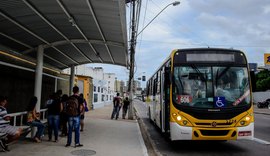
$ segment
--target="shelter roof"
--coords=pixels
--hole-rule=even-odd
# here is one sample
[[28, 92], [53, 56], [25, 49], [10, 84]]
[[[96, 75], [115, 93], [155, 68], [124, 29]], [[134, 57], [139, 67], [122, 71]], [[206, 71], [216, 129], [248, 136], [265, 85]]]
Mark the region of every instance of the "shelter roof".
[[102, 63], [127, 66], [128, 62], [127, 43], [127, 37], [125, 5], [125, 1], [119, 0], [0, 0], [0, 44], [5, 47], [22, 55], [28, 56], [35, 59], [38, 45], [43, 45], [44, 49], [44, 63], [59, 69], [64, 69], [74, 65], [90, 63]]

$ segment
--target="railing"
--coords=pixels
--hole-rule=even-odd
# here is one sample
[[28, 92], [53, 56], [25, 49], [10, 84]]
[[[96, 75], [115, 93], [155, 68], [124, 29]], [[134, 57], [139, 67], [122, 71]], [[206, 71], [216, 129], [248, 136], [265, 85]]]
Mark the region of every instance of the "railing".
[[[23, 111], [25, 112], [18, 112], [9, 114], [10, 117], [13, 117], [13, 119], [10, 124], [14, 126], [23, 126], [24, 117], [27, 118], [27, 111]], [[40, 120], [46, 120], [46, 115], [47, 109], [41, 109], [40, 112]], [[17, 120], [19, 117], [19, 124], [17, 124]]]

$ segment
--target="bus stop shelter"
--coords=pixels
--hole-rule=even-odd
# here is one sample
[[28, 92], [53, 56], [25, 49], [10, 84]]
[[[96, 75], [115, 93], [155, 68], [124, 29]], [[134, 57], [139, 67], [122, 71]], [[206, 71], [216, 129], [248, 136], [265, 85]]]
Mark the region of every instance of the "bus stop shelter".
[[[36, 65], [35, 74], [35, 82], [34, 95], [41, 99], [42, 73], [44, 68], [54, 71], [59, 71], [63, 69], [71, 67], [71, 72], [70, 89], [73, 85], [74, 71], [74, 66], [89, 63], [100, 63], [118, 65], [127, 67], [128, 63], [127, 34], [126, 22], [125, 1], [119, 0], [5, 0], [0, 2], [0, 41], [0, 63], [4, 64], [9, 61], [8, 57], [14, 57], [19, 58], [23, 57], [33, 61]], [[40, 104], [37, 104], [37, 109], [39, 109]]]

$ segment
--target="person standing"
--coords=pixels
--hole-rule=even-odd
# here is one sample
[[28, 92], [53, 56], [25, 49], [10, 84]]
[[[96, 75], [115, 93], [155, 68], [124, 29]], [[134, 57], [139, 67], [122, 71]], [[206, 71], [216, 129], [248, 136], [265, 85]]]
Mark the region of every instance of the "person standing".
[[27, 108], [27, 121], [28, 125], [32, 126], [33, 127], [37, 127], [37, 131], [34, 137], [34, 140], [38, 143], [42, 142], [41, 141], [41, 136], [43, 136], [44, 132], [45, 126], [44, 124], [40, 122], [38, 115], [38, 113], [36, 111], [36, 105], [38, 100], [36, 96], [32, 97]]
[[67, 110], [66, 110], [68, 117], [68, 136], [67, 143], [65, 146], [65, 147], [69, 147], [71, 145], [72, 137], [72, 132], [74, 128], [75, 132], [75, 148], [77, 147], [81, 147], [84, 145], [80, 144], [80, 113], [83, 107], [83, 100], [79, 95], [79, 88], [76, 86], [74, 86], [73, 89], [73, 95], [69, 97], [69, 98], [67, 101]]
[[13, 126], [10, 125], [10, 115], [9, 117], [6, 108], [6, 106], [8, 102], [7, 99], [8, 101], [7, 97], [1, 96], [0, 97], [0, 132], [8, 134], [7, 136], [8, 140], [3, 139], [3, 140], [0, 141], [0, 144], [4, 151], [9, 151], [8, 148], [7, 144], [8, 144], [13, 141], [18, 140], [22, 132], [22, 129], [17, 127]]
[[54, 133], [54, 142], [58, 142], [58, 134], [59, 128], [60, 114], [63, 109], [63, 107], [61, 102], [61, 98], [58, 93], [54, 93], [52, 98], [53, 100], [51, 104], [48, 104], [47, 102], [48, 114], [48, 133], [49, 141], [53, 140], [52, 139], [52, 130]]
[[121, 106], [121, 98], [119, 92], [118, 94], [117, 92], [116, 97], [114, 97], [113, 102], [113, 109], [111, 117], [112, 120], [115, 116], [116, 121], [118, 119], [119, 113]]
[[124, 120], [129, 106], [130, 104], [130, 102], [127, 96], [123, 102], [122, 116], [122, 117]]
[[84, 129], [84, 125], [85, 111], [86, 106], [87, 108], [87, 103], [85, 99], [84, 100], [84, 96], [81, 92], [80, 96], [83, 100], [83, 108], [81, 109], [80, 116], [80, 131], [82, 132]]
[[68, 115], [67, 117], [66, 111], [68, 96], [67, 94], [64, 94], [61, 99], [62, 104], [63, 108], [63, 109], [60, 115], [60, 122], [62, 130], [61, 136], [67, 136], [68, 134], [67, 125], [68, 119]]

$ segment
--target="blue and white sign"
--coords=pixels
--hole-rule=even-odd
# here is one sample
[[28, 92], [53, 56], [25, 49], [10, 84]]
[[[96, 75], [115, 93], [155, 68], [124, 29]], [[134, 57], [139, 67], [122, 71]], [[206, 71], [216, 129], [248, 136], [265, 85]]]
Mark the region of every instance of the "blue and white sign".
[[221, 108], [226, 107], [226, 104], [225, 97], [219, 96], [218, 97], [214, 97], [215, 108], [216, 107]]

